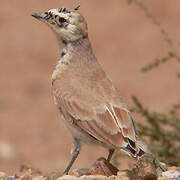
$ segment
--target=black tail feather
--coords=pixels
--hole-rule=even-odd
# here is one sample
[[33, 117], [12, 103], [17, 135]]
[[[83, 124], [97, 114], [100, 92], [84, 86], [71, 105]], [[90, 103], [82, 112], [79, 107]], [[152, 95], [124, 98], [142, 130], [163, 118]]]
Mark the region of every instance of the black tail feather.
[[128, 138], [128, 144], [125, 149], [130, 153], [132, 157], [136, 158], [137, 157], [141, 157], [145, 152], [142, 148], [137, 145], [139, 144], [137, 144], [133, 141]]

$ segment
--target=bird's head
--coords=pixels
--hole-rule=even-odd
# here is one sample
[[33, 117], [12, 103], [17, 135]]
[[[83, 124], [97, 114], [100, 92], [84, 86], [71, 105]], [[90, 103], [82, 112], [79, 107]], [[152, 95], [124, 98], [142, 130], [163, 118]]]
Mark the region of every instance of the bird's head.
[[88, 35], [87, 24], [83, 16], [79, 13], [77, 11], [79, 7], [79, 6], [73, 10], [68, 10], [65, 8], [58, 8], [52, 9], [46, 12], [40, 13], [36, 13], [32, 14], [32, 16], [41, 21], [47, 24], [55, 33], [60, 39], [66, 42], [72, 42], [82, 38], [86, 38]]

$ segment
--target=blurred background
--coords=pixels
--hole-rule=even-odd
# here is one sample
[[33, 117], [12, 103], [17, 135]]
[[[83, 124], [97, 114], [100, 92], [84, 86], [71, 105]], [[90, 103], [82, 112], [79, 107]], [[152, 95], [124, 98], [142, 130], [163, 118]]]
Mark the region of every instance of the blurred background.
[[[29, 1], [21, 0], [16, 1], [8, 0], [1, 0], [0, 5], [0, 116], [0, 170], [9, 173], [17, 172], [21, 164], [26, 164], [35, 168], [38, 168], [44, 172], [49, 172], [57, 170], [62, 172], [70, 159], [70, 152], [72, 145], [71, 135], [64, 125], [53, 102], [50, 84], [51, 75], [54, 67], [59, 57], [59, 47], [57, 46], [55, 37], [50, 29], [30, 16], [32, 13], [37, 12], [45, 11], [52, 8], [63, 7], [73, 8], [80, 4], [80, 11], [88, 21], [89, 37], [96, 55], [100, 63], [111, 78], [126, 103], [132, 105], [131, 95], [137, 96], [150, 110], [160, 112], [166, 112], [179, 99], [180, 85], [179, 81], [175, 77], [175, 72], [180, 69], [175, 60], [169, 61], [167, 65], [163, 65], [154, 69], [147, 73], [141, 73], [141, 68], [152, 62], [155, 58], [166, 56], [172, 48], [176, 49], [176, 43], [180, 42], [180, 23], [179, 19], [180, 15], [180, 0], [175, 0], [171, 1], [167, 0], [161, 0], [157, 1], [147, 0], [144, 2], [146, 6], [156, 19], [161, 23], [161, 27], [156, 22], [152, 23], [152, 17], [148, 18], [146, 13], [133, 0], [129, 5], [127, 0], [116, 0], [110, 1], [98, 0], [52, 0], [54, 1], [34, 0]], [[82, 167], [89, 167], [98, 157], [107, 155], [107, 151], [100, 147], [90, 147], [85, 145], [82, 149], [81, 153], [73, 168]], [[162, 26], [174, 42], [173, 48], [164, 38], [167, 34], [163, 35]], [[136, 122], [144, 121], [138, 114], [134, 114]], [[128, 164], [120, 161], [120, 166], [124, 167]]]

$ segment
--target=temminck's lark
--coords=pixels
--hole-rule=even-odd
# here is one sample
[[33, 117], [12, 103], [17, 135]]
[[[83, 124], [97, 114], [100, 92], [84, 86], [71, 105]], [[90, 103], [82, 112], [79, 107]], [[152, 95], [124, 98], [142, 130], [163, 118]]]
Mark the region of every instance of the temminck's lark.
[[126, 152], [130, 155], [135, 158], [142, 155], [147, 149], [138, 139], [133, 119], [130, 112], [122, 101], [116, 89], [101, 67], [96, 58], [91, 47], [88, 37], [88, 31], [86, 22], [82, 15], [77, 12], [78, 7], [73, 10], [68, 10], [65, 8], [56, 8], [43, 13], [36, 13], [32, 15], [34, 17], [48, 25], [52, 29], [56, 36], [61, 49], [61, 57], [56, 66], [52, 76], [52, 89], [55, 102], [64, 122], [71, 132], [74, 140], [74, 147], [72, 153], [72, 158], [65, 170], [64, 173], [68, 173], [73, 163], [80, 152], [81, 142], [92, 144], [100, 145], [110, 150], [107, 159], [109, 162], [115, 149], [116, 150], [122, 150]]

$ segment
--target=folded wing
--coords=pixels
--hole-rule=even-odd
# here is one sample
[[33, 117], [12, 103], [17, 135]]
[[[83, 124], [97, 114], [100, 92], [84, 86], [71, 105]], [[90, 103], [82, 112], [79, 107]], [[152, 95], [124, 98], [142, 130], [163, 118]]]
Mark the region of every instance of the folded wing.
[[71, 97], [70, 95], [62, 98], [66, 96], [59, 96], [55, 95], [56, 103], [58, 106], [63, 107], [70, 116], [73, 117], [73, 123], [74, 123], [86, 132], [88, 133], [106, 146], [110, 148], [116, 148], [123, 149], [134, 157], [141, 151], [137, 144], [137, 137], [134, 122], [131, 113], [123, 106], [111, 103], [112, 102], [106, 103], [104, 102], [92, 105], [91, 106], [85, 101], [81, 101], [81, 98]]

